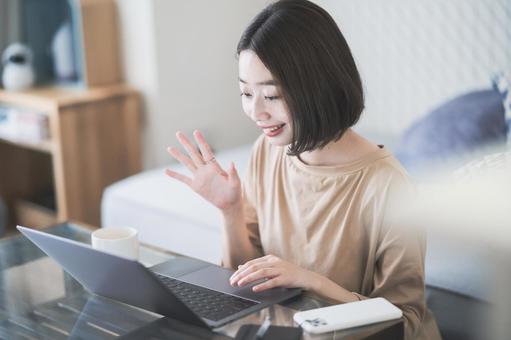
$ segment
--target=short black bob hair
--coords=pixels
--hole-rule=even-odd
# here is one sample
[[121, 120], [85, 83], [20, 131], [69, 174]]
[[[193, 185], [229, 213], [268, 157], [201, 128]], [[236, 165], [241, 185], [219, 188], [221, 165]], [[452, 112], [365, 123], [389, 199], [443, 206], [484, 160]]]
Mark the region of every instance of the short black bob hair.
[[356, 124], [364, 108], [364, 97], [362, 83], [356, 65], [346, 41], [332, 17], [323, 9], [310, 1], [302, 0], [281, 0], [269, 5], [258, 14], [243, 33], [237, 47], [237, 56], [244, 50], [253, 50], [273, 76], [290, 111], [293, 124], [293, 139], [287, 154], [296, 156], [303, 152], [321, 148], [331, 142], [340, 139], [346, 130]]

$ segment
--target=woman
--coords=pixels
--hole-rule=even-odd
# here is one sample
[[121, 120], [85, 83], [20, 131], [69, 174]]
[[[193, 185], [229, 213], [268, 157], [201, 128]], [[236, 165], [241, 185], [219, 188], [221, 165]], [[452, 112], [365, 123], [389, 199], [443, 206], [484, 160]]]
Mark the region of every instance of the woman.
[[434, 321], [424, 303], [424, 242], [421, 237], [408, 235], [386, 222], [385, 213], [390, 196], [402, 186], [410, 188], [408, 176], [399, 164], [383, 146], [374, 145], [350, 129], [358, 120], [364, 107], [362, 84], [349, 47], [334, 21], [322, 8], [308, 1], [283, 1], [268, 5], [253, 21], [243, 34], [237, 48], [239, 59], [239, 83], [243, 110], [264, 133], [255, 144], [243, 186], [233, 163], [225, 170], [218, 163], [200, 131], [193, 132], [199, 150], [181, 131], [176, 134], [187, 155], [174, 148], [169, 148], [168, 153], [192, 171], [192, 178], [167, 169], [167, 175], [186, 184], [220, 210], [224, 218], [224, 265], [238, 269], [231, 278], [231, 285], [242, 286], [261, 279], [267, 279], [252, 288], [258, 291], [280, 286], [299, 287], [338, 304], [373, 297], [385, 297], [403, 310], [407, 338], [435, 339], [439, 337]]

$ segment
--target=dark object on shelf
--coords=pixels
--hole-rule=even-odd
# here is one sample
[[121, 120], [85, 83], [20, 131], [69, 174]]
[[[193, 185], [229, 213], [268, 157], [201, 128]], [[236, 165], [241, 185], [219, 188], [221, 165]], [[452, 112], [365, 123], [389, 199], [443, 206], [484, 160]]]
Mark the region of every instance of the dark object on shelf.
[[7, 210], [5, 205], [1, 197], [0, 198], [0, 236], [1, 238], [4, 234], [6, 229], [7, 223]]
[[53, 191], [48, 191], [43, 193], [42, 193], [33, 199], [32, 202], [43, 207], [47, 209], [55, 212], [57, 211], [56, 202], [55, 192]]

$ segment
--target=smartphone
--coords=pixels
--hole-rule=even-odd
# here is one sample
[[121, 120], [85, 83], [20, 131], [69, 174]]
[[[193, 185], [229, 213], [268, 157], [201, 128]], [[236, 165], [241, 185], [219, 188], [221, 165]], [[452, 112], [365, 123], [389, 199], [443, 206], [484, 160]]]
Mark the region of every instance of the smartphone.
[[294, 321], [302, 327], [306, 332], [313, 333], [323, 333], [381, 322], [402, 318], [402, 311], [387, 300], [380, 297], [360, 301], [336, 305], [294, 313]]

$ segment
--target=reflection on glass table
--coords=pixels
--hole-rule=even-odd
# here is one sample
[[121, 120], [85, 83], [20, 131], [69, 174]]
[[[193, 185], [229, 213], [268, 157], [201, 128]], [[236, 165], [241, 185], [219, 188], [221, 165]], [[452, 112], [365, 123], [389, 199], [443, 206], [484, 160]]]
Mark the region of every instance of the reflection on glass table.
[[[304, 295], [280, 305], [275, 305], [252, 314], [218, 329], [214, 332], [185, 324], [141, 309], [89, 293], [57, 264], [22, 235], [0, 240], [0, 339], [111, 339], [115, 338], [130, 339], [230, 339], [235, 336], [238, 329], [245, 324], [261, 324], [269, 315], [273, 325], [296, 326], [293, 322], [293, 314], [297, 311], [326, 306], [320, 300]], [[379, 339], [395, 339], [402, 338], [402, 321], [396, 320], [365, 327], [313, 336], [304, 333], [304, 339], [359, 339], [374, 335]], [[47, 232], [89, 244], [91, 229], [74, 224], [62, 224], [45, 230]], [[147, 266], [152, 266], [170, 259], [176, 255], [141, 244], [140, 251], [140, 262]]]

